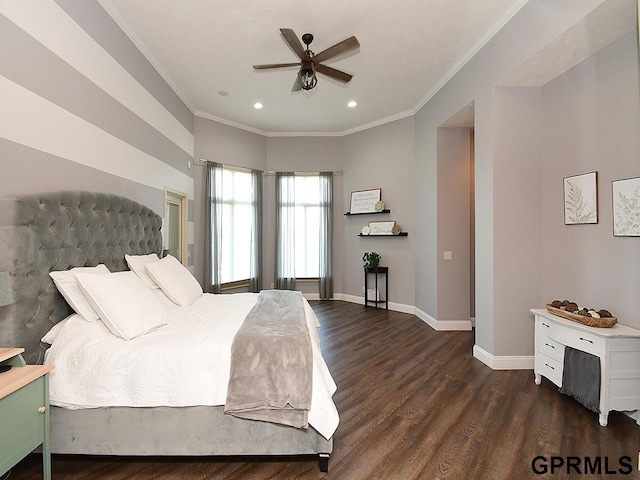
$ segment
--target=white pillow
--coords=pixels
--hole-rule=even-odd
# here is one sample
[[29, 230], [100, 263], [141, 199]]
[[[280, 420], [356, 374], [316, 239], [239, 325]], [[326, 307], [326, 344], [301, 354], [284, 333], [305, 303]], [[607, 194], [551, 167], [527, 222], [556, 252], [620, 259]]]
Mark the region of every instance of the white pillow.
[[157, 262], [149, 263], [145, 265], [150, 276], [173, 302], [181, 306], [189, 306], [204, 293], [200, 285], [187, 268], [182, 265], [175, 257], [169, 255]]
[[41, 342], [52, 345], [59, 334], [66, 324], [69, 319], [76, 314], [72, 314], [54, 325], [46, 334], [42, 337]]
[[78, 286], [76, 278], [76, 273], [101, 274], [109, 273], [108, 269], [104, 264], [100, 264], [94, 267], [76, 267], [66, 271], [53, 271], [49, 273], [59, 291], [75, 312], [82, 316], [85, 320], [92, 321], [97, 321], [99, 317], [97, 313], [87, 301]]
[[164, 310], [149, 288], [145, 286], [134, 272], [129, 271], [108, 274], [94, 275], [79, 273], [77, 277], [80, 288], [89, 302], [99, 314], [101, 320], [114, 335], [129, 340], [146, 333], [166, 323]]
[[159, 287], [150, 277], [145, 267], [147, 263], [159, 261], [159, 257], [154, 253], [146, 255], [131, 255], [125, 254], [126, 261], [129, 267], [149, 288], [158, 289]]

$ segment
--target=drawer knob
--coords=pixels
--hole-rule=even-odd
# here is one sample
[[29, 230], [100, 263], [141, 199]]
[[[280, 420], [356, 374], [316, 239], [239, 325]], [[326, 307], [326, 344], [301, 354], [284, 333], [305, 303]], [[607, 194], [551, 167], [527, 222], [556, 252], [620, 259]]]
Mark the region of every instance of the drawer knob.
[[548, 327], [546, 328], [550, 328], [549, 325], [543, 322], [541, 322], [543, 326]]
[[556, 369], [552, 366], [546, 363], [545, 364], [545, 365], [553, 370], [554, 370]]
[[38, 408], [38, 412], [42, 414], [44, 414], [46, 411], [46, 407], [44, 406], [42, 406]]
[[552, 345], [551, 344], [545, 343], [545, 345], [553, 349], [554, 349], [556, 348]]
[[589, 342], [589, 343], [593, 344], [593, 341], [592, 340], [581, 337], [579, 337], [580, 340]]

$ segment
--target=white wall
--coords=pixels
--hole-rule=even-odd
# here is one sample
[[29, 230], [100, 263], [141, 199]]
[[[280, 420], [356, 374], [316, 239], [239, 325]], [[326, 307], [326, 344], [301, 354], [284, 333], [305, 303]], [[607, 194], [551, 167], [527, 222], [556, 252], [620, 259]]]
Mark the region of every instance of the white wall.
[[[470, 241], [471, 237], [470, 224], [471, 207], [470, 190], [471, 158], [471, 128], [439, 128], [437, 132], [438, 152], [438, 181], [437, 200], [438, 204], [437, 221], [438, 244], [437, 251], [437, 266], [438, 278], [437, 283], [438, 311], [437, 320], [470, 322], [471, 313], [470, 296]], [[451, 260], [444, 260], [444, 251], [451, 252]]]
[[[616, 315], [621, 323], [640, 328], [640, 313], [637, 308], [640, 289], [640, 237], [614, 237], [612, 227], [612, 181], [632, 177], [640, 177], [640, 104], [637, 32], [632, 32], [542, 88], [542, 132], [544, 140], [541, 144], [542, 226], [541, 292], [544, 299], [560, 297], [572, 299], [581, 305], [608, 309]], [[595, 171], [598, 175], [598, 225], [564, 226], [563, 207], [562, 177]]]
[[[389, 301], [395, 304], [415, 306], [415, 265], [416, 261], [415, 182], [414, 118], [410, 117], [344, 137], [344, 204], [347, 212], [350, 202], [350, 192], [382, 187], [382, 197], [386, 208], [391, 210], [391, 214], [343, 216], [345, 253], [344, 266], [344, 288], [342, 293], [363, 298], [362, 288], [364, 283], [362, 255], [366, 252], [375, 251], [382, 256], [381, 265], [389, 267]], [[363, 226], [376, 220], [395, 220], [402, 230], [408, 232], [408, 237], [357, 237]]]
[[[557, 282], [547, 279], [549, 246], [546, 236], [560, 228], [563, 235], [573, 235], [570, 227], [550, 223], [549, 215], [562, 205], [549, 199], [562, 184], [562, 171], [581, 173], [589, 170], [589, 156], [580, 155], [588, 149], [620, 177], [636, 176], [638, 152], [638, 65], [637, 36], [616, 54], [609, 50], [601, 51], [602, 59], [583, 67], [581, 78], [566, 81], [565, 93], [574, 90], [578, 96], [571, 105], [563, 102], [554, 110], [541, 110], [541, 105], [554, 105], [558, 99], [547, 101], [551, 93], [537, 89], [509, 89], [497, 86], [524, 62], [583, 19], [603, 2], [568, 0], [561, 4], [532, 0], [442, 89], [416, 115], [416, 204], [419, 244], [428, 254], [416, 256], [416, 304], [419, 309], [438, 319], [442, 300], [438, 293], [437, 235], [430, 228], [438, 229], [438, 189], [443, 188], [438, 182], [438, 146], [436, 132], [439, 125], [473, 100], [475, 109], [476, 345], [490, 360], [531, 355], [533, 348], [531, 307], [539, 307], [556, 295], [546, 285], [569, 285], [568, 274]], [[609, 262], [616, 277], [624, 278], [631, 288], [638, 292], [637, 261], [637, 245], [619, 242], [615, 245], [624, 249], [626, 262]], [[591, 245], [575, 258], [576, 266], [594, 255], [610, 258], [612, 250], [591, 240], [582, 240]], [[595, 290], [610, 291], [602, 279], [583, 286], [573, 285], [574, 297], [591, 297]], [[632, 304], [628, 294], [615, 296], [616, 307], [625, 313]], [[601, 148], [603, 144], [629, 156], [613, 155]], [[614, 125], [620, 125], [620, 132], [611, 137]], [[549, 130], [566, 132], [570, 135], [552, 135]], [[553, 150], [553, 161], [542, 145]], [[601, 123], [602, 118], [612, 118], [609, 124]], [[638, 321], [628, 317], [627, 323], [633, 324]], [[582, 138], [590, 140], [581, 145]]]

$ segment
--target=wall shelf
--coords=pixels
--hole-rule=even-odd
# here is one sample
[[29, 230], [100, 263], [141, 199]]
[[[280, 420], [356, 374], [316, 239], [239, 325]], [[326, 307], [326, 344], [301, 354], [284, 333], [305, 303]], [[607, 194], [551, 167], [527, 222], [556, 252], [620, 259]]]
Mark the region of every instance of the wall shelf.
[[353, 213], [347, 212], [343, 215], [347, 216], [364, 215], [379, 214], [390, 213], [390, 210], [388, 209], [384, 209], [384, 210], [377, 212], [373, 212]]
[[377, 234], [379, 235], [374, 234], [364, 235], [360, 233], [358, 236], [361, 237], [406, 237], [408, 236], [408, 232], [401, 232], [397, 235], [383, 235]]

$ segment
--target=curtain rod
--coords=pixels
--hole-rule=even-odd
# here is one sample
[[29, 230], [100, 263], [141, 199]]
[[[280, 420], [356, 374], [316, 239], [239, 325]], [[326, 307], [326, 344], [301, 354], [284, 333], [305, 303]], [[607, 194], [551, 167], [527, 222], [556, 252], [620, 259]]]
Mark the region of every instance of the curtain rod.
[[[296, 171], [295, 174], [318, 174], [321, 172], [317, 171]], [[263, 173], [265, 174], [263, 175], [270, 176], [274, 176], [279, 172], [273, 171], [267, 171]], [[343, 175], [345, 171], [333, 171], [335, 172], [330, 172], [334, 175]]]
[[[196, 158], [198, 159], [194, 159], [194, 164], [197, 165], [203, 166], [207, 163], [212, 162], [212, 161], [201, 158]], [[316, 173], [314, 174], [321, 173], [318, 171], [297, 171], [293, 173], [299, 174]], [[263, 175], [269, 176], [273, 176], [278, 172], [274, 171], [263, 171]], [[343, 175], [345, 171], [332, 171], [333, 175]], [[249, 167], [245, 167], [227, 164], [228, 166], [233, 167], [241, 168], [250, 169]]]

